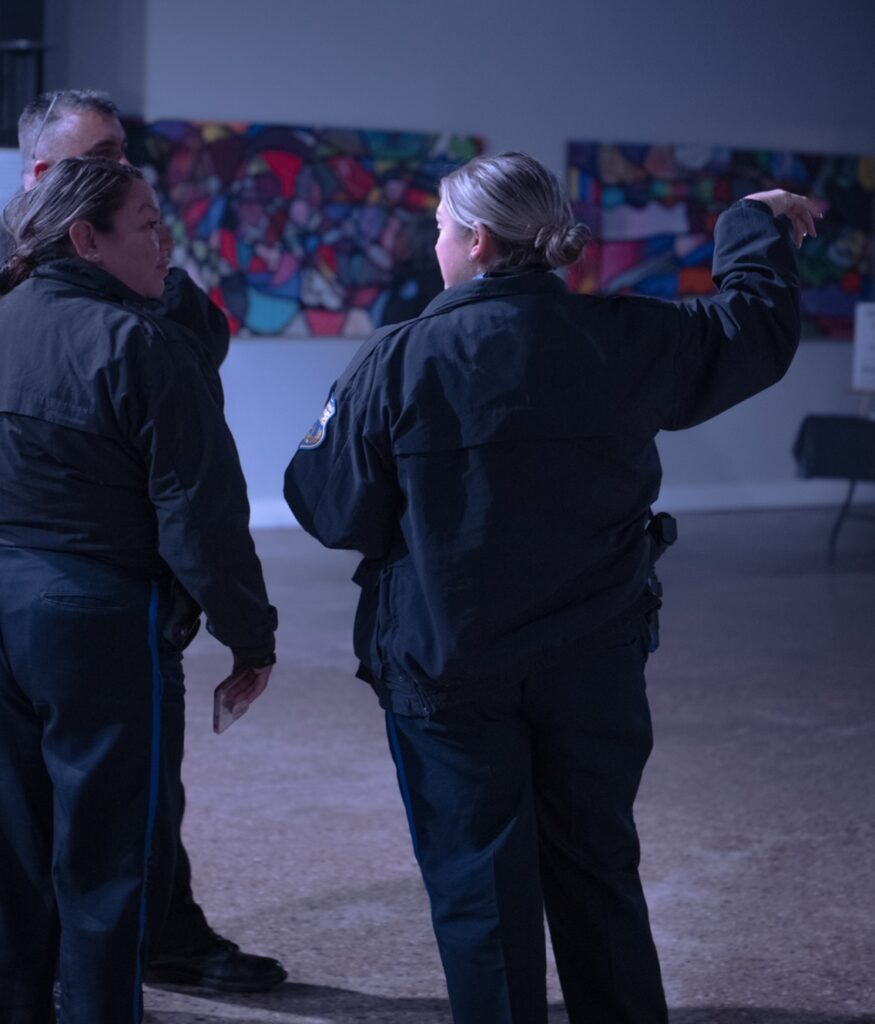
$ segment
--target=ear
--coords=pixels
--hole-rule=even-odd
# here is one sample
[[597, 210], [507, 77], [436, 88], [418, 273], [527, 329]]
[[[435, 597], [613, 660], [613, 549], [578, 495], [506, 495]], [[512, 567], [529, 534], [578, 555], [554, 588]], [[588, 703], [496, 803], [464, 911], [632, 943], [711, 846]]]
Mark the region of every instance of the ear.
[[35, 181], [39, 179], [42, 175], [51, 166], [50, 162], [43, 159], [34, 160], [32, 168], [32, 176]]
[[475, 223], [472, 229], [473, 236], [469, 252], [469, 258], [471, 262], [483, 268], [489, 268], [494, 261], [496, 253], [496, 247], [494, 239], [490, 232], [481, 223]]
[[93, 226], [86, 220], [77, 220], [70, 226], [68, 234], [76, 255], [83, 259], [93, 262], [100, 262], [101, 258], [96, 232]]

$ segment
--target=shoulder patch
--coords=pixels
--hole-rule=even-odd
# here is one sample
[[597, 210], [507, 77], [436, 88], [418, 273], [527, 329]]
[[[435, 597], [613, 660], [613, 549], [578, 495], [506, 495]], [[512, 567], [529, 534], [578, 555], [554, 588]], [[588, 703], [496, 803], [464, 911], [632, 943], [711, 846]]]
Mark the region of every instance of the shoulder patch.
[[299, 445], [299, 449], [306, 450], [312, 450], [319, 447], [325, 438], [328, 423], [335, 414], [337, 406], [334, 396], [331, 396], [325, 406], [322, 413], [317, 421], [312, 426]]

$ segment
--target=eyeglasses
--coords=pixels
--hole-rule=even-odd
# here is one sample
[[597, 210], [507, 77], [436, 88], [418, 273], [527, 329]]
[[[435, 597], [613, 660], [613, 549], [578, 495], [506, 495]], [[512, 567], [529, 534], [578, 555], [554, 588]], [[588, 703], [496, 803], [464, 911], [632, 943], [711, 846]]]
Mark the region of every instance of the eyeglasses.
[[35, 161], [38, 143], [43, 133], [53, 109], [61, 93], [55, 92], [47, 108], [33, 143], [32, 150], [31, 159]]

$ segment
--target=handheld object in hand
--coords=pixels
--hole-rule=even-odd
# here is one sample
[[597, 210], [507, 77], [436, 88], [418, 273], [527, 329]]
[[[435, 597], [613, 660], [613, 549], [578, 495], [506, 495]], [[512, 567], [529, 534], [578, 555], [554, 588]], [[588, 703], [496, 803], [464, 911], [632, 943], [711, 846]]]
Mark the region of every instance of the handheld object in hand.
[[230, 693], [235, 684], [239, 684], [239, 679], [235, 674], [220, 682], [214, 692], [213, 719], [213, 731], [217, 734], [221, 734], [248, 711], [250, 704], [244, 701], [239, 701], [235, 703]]

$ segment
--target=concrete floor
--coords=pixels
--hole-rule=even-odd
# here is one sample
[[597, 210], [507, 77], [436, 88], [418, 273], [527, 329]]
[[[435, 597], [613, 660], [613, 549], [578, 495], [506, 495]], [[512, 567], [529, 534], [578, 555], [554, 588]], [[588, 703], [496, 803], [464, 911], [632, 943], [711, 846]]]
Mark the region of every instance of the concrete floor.
[[[826, 567], [826, 542], [834, 511], [818, 510], [680, 516], [681, 541], [660, 563], [666, 591], [662, 649], [651, 660], [648, 680], [657, 742], [636, 807], [643, 845], [642, 870], [674, 1024], [875, 1024], [875, 524], [850, 521], [843, 529], [835, 571]], [[241, 945], [283, 959], [291, 978], [269, 995], [242, 996], [146, 989], [149, 1024], [274, 1024], [448, 1024], [450, 1017], [427, 911], [375, 699], [355, 678], [349, 637], [357, 589], [348, 582], [356, 560], [347, 553], [326, 552], [299, 530], [256, 534], [272, 596], [280, 611], [280, 661], [266, 695], [222, 737], [210, 733], [211, 689], [229, 669], [227, 651], [202, 635], [186, 656], [189, 689], [186, 840], [194, 867], [195, 891], [215, 928]], [[551, 966], [551, 1024], [567, 1022]]]

